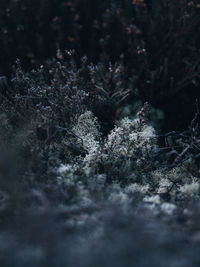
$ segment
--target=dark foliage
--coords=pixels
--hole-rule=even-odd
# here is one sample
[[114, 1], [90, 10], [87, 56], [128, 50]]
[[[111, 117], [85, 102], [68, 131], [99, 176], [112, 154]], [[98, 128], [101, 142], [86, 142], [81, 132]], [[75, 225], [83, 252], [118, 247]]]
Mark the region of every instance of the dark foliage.
[[127, 81], [123, 79], [124, 74], [124, 70], [121, 65], [117, 64], [112, 65], [111, 63], [107, 65], [100, 64], [96, 65], [88, 63], [86, 57], [82, 58], [79, 65], [74, 61], [74, 51], [66, 51], [63, 55], [58, 49], [56, 57], [62, 57], [62, 60], [55, 58], [46, 62], [37, 69], [27, 73], [23, 72], [19, 59], [16, 63], [16, 74], [9, 83], [5, 75], [1, 77], [0, 83], [1, 93], [0, 91], [1, 101], [0, 109], [1, 111], [1, 139], [0, 144], [4, 147], [7, 145], [17, 151], [25, 168], [30, 171], [34, 169], [33, 175], [39, 180], [46, 180], [51, 176], [48, 170], [59, 165], [61, 161], [67, 162], [76, 155], [80, 154], [80, 148], [72, 139], [79, 137], [71, 130], [77, 117], [87, 110], [91, 110], [100, 121], [102, 133], [106, 134], [113, 128], [115, 121], [118, 117], [120, 108], [124, 104], [130, 93], [130, 89], [131, 79]]
[[[194, 99], [199, 97], [198, 87], [199, 81], [199, 48], [200, 38], [198, 29], [200, 25], [199, 14], [200, 10], [197, 1], [176, 0], [177, 2], [152, 0], [141, 4], [137, 1], [126, 0], [94, 1], [87, 0], [65, 1], [61, 0], [53, 1], [1, 1], [0, 21], [1, 53], [1, 62], [0, 71], [5, 74], [11, 72], [11, 66], [17, 57], [20, 58], [25, 68], [39, 64], [45, 59], [55, 55], [57, 48], [66, 49], [76, 49], [79, 61], [80, 56], [86, 55], [95, 64], [100, 61], [105, 63], [118, 61], [124, 67], [126, 80], [132, 77], [132, 83], [131, 90], [137, 89], [141, 98], [163, 109], [166, 114], [166, 120], [164, 126], [165, 131], [174, 130], [181, 130], [187, 126], [195, 111]], [[170, 101], [170, 109], [168, 104]]]

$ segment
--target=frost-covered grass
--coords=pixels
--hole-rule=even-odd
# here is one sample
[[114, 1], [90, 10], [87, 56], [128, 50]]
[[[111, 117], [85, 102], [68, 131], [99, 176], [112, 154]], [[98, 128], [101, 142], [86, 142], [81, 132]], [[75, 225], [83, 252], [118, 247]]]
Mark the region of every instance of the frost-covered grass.
[[[17, 73], [10, 84], [4, 79], [4, 86], [10, 89], [9, 96], [5, 95], [1, 103], [0, 140], [1, 149], [0, 166], [1, 170], [0, 187], [0, 261], [3, 266], [79, 266], [81, 261], [82, 266], [130, 266], [133, 262], [137, 266], [175, 266], [198, 266], [200, 260], [197, 251], [199, 247], [198, 209], [200, 193], [198, 158], [199, 132], [198, 127], [198, 111], [186, 132], [162, 134], [159, 125], [163, 118], [161, 111], [135, 102], [131, 105], [123, 102], [118, 103], [119, 93], [123, 98], [124, 92], [119, 90], [117, 98], [105, 96], [106, 92], [92, 90], [94, 76], [85, 77], [71, 59], [64, 64], [55, 61], [49, 62], [47, 66], [31, 73], [24, 73], [19, 63]], [[82, 67], [88, 73], [88, 69], [83, 63]], [[86, 90], [81, 88], [84, 80]], [[177, 261], [177, 257], [181, 257], [181, 261]], [[9, 257], [11, 250], [13, 257]], [[64, 77], [68, 79], [67, 85]]]
[[[162, 119], [162, 112], [144, 104], [117, 104], [118, 99], [108, 98], [100, 91], [92, 92], [90, 78], [83, 76], [77, 77], [78, 70], [72, 60], [64, 65], [53, 61], [46, 67], [30, 73], [24, 73], [19, 64], [16, 76], [8, 86], [11, 92], [9, 97], [4, 96], [1, 107], [0, 135], [1, 152], [0, 163], [1, 172], [0, 181], [0, 214], [2, 219], [0, 223], [0, 261], [3, 266], [56, 266], [82, 266], [129, 266], [133, 262], [138, 266], [148, 266], [149, 262], [155, 266], [176, 266], [198, 266], [200, 260], [195, 251], [199, 248], [198, 210], [200, 191], [198, 160], [198, 146], [199, 142], [198, 125], [198, 111], [187, 131], [182, 133], [174, 132], [167, 134], [162, 134], [159, 126]], [[105, 108], [107, 113], [111, 110], [112, 120], [102, 116]], [[53, 80], [48, 80], [47, 69], [54, 76]], [[84, 79], [87, 91], [83, 91], [81, 84]], [[13, 250], [13, 258], [8, 256]], [[65, 76], [69, 78], [66, 86]], [[177, 263], [177, 257], [183, 259]], [[103, 111], [97, 111], [96, 107]]]
[[[80, 146], [80, 151], [85, 151], [84, 155], [77, 155], [71, 163], [63, 164], [58, 168], [58, 183], [63, 184], [68, 193], [72, 190], [74, 198], [76, 193], [70, 186], [76, 187], [76, 192], [79, 196], [79, 201], [83, 201], [81, 197], [85, 198], [87, 191], [87, 197], [96, 202], [93, 185], [97, 186], [101, 184], [99, 188], [102, 196], [101, 201], [114, 200], [118, 199], [127, 204], [136, 196], [140, 196], [140, 204], [143, 203], [146, 208], [150, 208], [155, 214], [162, 213], [166, 215], [173, 215], [177, 212], [180, 212], [179, 208], [185, 203], [186, 205], [192, 202], [198, 202], [200, 194], [199, 185], [200, 187], [199, 179], [189, 171], [192, 163], [187, 161], [172, 167], [168, 166], [164, 167], [156, 160], [156, 156], [159, 152], [158, 137], [154, 128], [138, 117], [130, 119], [127, 117], [119, 119], [114, 127], [107, 136], [103, 136], [97, 118], [93, 115], [91, 111], [86, 111], [77, 118], [72, 129], [75, 134], [76, 138], [75, 142]], [[109, 187], [109, 192], [105, 192]]]

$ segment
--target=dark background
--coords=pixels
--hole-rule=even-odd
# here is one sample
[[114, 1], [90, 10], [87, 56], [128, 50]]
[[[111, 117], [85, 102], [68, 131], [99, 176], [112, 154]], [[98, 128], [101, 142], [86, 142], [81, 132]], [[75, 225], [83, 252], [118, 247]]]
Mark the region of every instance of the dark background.
[[[153, 0], [144, 2], [127, 0], [111, 0], [107, 1], [93, 0], [76, 0], [72, 1], [54, 0], [36, 0], [32, 1], [22, 0], [2, 0], [0, 4], [0, 74], [10, 77], [15, 73], [15, 62], [18, 57], [27, 72], [43, 63], [46, 59], [54, 57], [58, 48], [62, 51], [71, 49], [75, 49], [77, 63], [82, 55], [86, 55], [90, 62], [108, 64], [108, 62], [118, 62], [123, 65], [125, 71], [124, 80], [132, 79], [132, 90], [137, 89], [138, 97], [143, 101], [147, 101], [154, 106], [165, 111], [165, 121], [163, 125], [163, 131], [176, 130], [182, 130], [187, 128], [196, 111], [195, 100], [199, 98], [199, 74], [200, 68], [199, 64], [200, 42], [200, 9], [197, 1], [176, 0], [177, 2]], [[133, 103], [133, 93], [128, 102]]]

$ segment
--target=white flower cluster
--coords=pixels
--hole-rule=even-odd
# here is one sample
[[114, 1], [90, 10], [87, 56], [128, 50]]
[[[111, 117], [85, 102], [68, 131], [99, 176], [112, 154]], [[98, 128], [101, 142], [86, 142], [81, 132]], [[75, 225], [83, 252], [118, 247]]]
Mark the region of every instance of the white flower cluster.
[[87, 168], [99, 163], [107, 163], [108, 161], [112, 161], [112, 163], [116, 163], [120, 158], [126, 160], [126, 165], [128, 164], [128, 160], [131, 160], [135, 162], [138, 167], [150, 156], [157, 147], [156, 142], [156, 137], [154, 128], [145, 124], [141, 124], [137, 119], [130, 119], [126, 117], [118, 122], [118, 123], [108, 136], [108, 137], [103, 140], [100, 146], [100, 134], [99, 130], [100, 128], [96, 118], [93, 116], [92, 112], [88, 111], [79, 117], [76, 124], [73, 128], [73, 131], [78, 138], [78, 143], [82, 142], [83, 147], [86, 151], [86, 155], [84, 159], [85, 165]]
[[[100, 131], [100, 127], [97, 120], [89, 110], [77, 118], [72, 130], [76, 138], [76, 141], [86, 153], [82, 156], [77, 157], [79, 163], [63, 165], [58, 169], [58, 182], [64, 185], [68, 193], [74, 195], [83, 202], [88, 202], [92, 195], [99, 200], [105, 197], [112, 202], [128, 203], [131, 198], [135, 196], [141, 196], [142, 203], [149, 209], [153, 210], [157, 213], [163, 213], [170, 215], [175, 214], [177, 201], [187, 200], [189, 198], [198, 198], [200, 194], [200, 184], [197, 178], [190, 174], [185, 166], [179, 166], [175, 167], [170, 170], [160, 167], [153, 171], [150, 166], [148, 172], [146, 166], [153, 164], [152, 156], [158, 149], [156, 136], [154, 128], [136, 119], [130, 119], [126, 117], [118, 121], [113, 130], [109, 133], [107, 137], [102, 138]], [[105, 181], [112, 181], [112, 185], [108, 183], [105, 188]], [[120, 187], [123, 183], [124, 187]]]
[[70, 164], [66, 164], [66, 165], [63, 164], [58, 168], [57, 173], [58, 171], [57, 179], [58, 183], [63, 185], [64, 188], [69, 197], [71, 202], [81, 201], [82, 205], [86, 205], [90, 204], [91, 200], [90, 199], [89, 192], [86, 188], [83, 182], [80, 178], [81, 178], [80, 172], [78, 164], [73, 164], [75, 165]]
[[99, 125], [97, 121], [97, 118], [93, 116], [92, 112], [88, 111], [85, 112], [85, 113], [79, 116], [77, 122], [72, 129], [73, 131], [82, 143], [83, 146], [85, 150], [89, 153], [94, 150], [99, 146], [98, 137], [99, 139]]
[[100, 127], [98, 123], [96, 118], [91, 111], [86, 111], [86, 112], [78, 117], [77, 122], [72, 129], [75, 134], [78, 138], [77, 140], [83, 147], [86, 152], [86, 155], [84, 159], [85, 167], [88, 168], [93, 165], [99, 161], [100, 151], [100, 141], [99, 143], [100, 135]]
[[152, 152], [157, 148], [156, 141], [156, 137], [154, 128], [150, 126], [145, 124], [141, 124], [137, 119], [129, 119], [127, 117], [119, 121], [118, 125], [114, 128], [108, 136], [107, 141], [105, 145], [107, 150], [111, 152], [110, 154], [115, 155], [116, 158], [123, 156], [127, 159], [134, 159], [138, 166], [149, 157], [151, 157]]
[[[77, 144], [81, 146], [85, 152], [85, 156], [79, 157], [79, 164], [75, 164], [61, 165], [58, 171], [58, 182], [63, 184], [66, 188], [71, 188], [72, 191], [77, 186], [79, 191], [83, 191], [80, 177], [91, 180], [91, 178], [99, 180], [95, 182], [102, 184], [100, 176], [102, 176], [104, 181], [107, 179], [113, 179], [117, 182], [120, 178], [127, 178], [127, 180], [136, 181], [135, 168], [141, 167], [141, 162], [147, 162], [148, 157], [150, 158], [154, 150], [157, 147], [156, 142], [156, 137], [154, 129], [144, 123], [140, 124], [139, 120], [126, 118], [121, 119], [107, 137], [101, 139], [100, 127], [97, 120], [90, 111], [87, 111], [78, 117], [76, 122], [72, 129], [73, 132], [76, 139]], [[138, 192], [144, 194], [149, 190], [149, 186], [135, 183], [129, 186], [124, 194], [130, 194]], [[101, 171], [102, 175], [98, 174], [100, 168], [104, 168]]]

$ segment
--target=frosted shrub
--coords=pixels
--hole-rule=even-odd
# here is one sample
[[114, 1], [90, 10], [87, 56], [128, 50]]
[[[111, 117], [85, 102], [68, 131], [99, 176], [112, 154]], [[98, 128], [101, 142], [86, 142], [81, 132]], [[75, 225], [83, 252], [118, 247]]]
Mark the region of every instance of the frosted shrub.
[[175, 212], [177, 208], [175, 204], [171, 203], [165, 202], [162, 203], [160, 197], [157, 195], [152, 195], [154, 196], [148, 197], [146, 196], [143, 200], [144, 204], [145, 202], [145, 207], [153, 211], [154, 214], [165, 213], [163, 214], [169, 215], [173, 215]]
[[76, 179], [75, 180], [76, 176], [76, 173], [78, 169], [79, 168], [75, 165], [67, 164], [66, 165], [62, 164], [58, 169], [58, 182], [59, 180], [61, 184], [62, 183], [66, 186], [70, 186], [74, 184]]
[[63, 187], [67, 194], [70, 202], [72, 203], [76, 203], [81, 201], [82, 205], [86, 205], [90, 203], [90, 198], [88, 188], [86, 189], [85, 183], [85, 179], [81, 179], [85, 177], [83, 177], [81, 170], [78, 164], [68, 164], [64, 165], [62, 164], [58, 169], [58, 183], [63, 186]]
[[[136, 119], [122, 118], [116, 125], [113, 130], [109, 133], [107, 137], [103, 138], [100, 132], [100, 127], [98, 122], [91, 111], [87, 111], [77, 118], [72, 130], [75, 137], [75, 143], [85, 152], [77, 156], [77, 160], [78, 164], [61, 165], [58, 171], [58, 181], [63, 183], [66, 188], [81, 188], [82, 179], [87, 181], [96, 180], [99, 175], [103, 175], [105, 182], [116, 181], [126, 184], [130, 181], [135, 182], [140, 175], [140, 184], [135, 183], [125, 191], [125, 193], [138, 192], [144, 193], [148, 191], [149, 187], [147, 183], [143, 184], [142, 172], [148, 169], [151, 158], [154, 152], [157, 148], [156, 139], [154, 128], [145, 124]], [[140, 174], [136, 174], [139, 170]]]
[[150, 209], [151, 210], [156, 214], [159, 212], [159, 208], [161, 203], [160, 197], [158, 195], [154, 195], [152, 196], [148, 196], [144, 197], [143, 201], [146, 208]]
[[169, 192], [173, 185], [173, 183], [169, 180], [165, 178], [161, 178], [158, 185], [157, 193], [160, 194], [164, 194], [168, 192]]
[[135, 183], [129, 185], [125, 188], [125, 192], [130, 195], [134, 195], [135, 193], [146, 194], [149, 190], [149, 185], [142, 185]]
[[166, 215], [173, 215], [177, 207], [177, 204], [190, 199], [197, 199], [200, 189], [200, 185], [198, 181], [187, 169], [187, 164], [183, 164], [172, 168], [157, 166], [154, 157], [158, 151], [157, 138], [153, 127], [146, 124], [143, 119], [144, 115], [144, 108], [139, 113], [139, 118], [130, 118], [126, 117], [119, 120], [107, 136], [103, 138], [98, 121], [91, 111], [87, 111], [77, 118], [72, 128], [72, 131], [74, 135], [73, 140], [80, 148], [81, 153], [74, 159], [74, 164], [61, 165], [58, 171], [58, 182], [62, 184], [69, 196], [75, 202], [88, 203], [96, 201], [101, 201], [105, 199], [110, 202], [115, 202], [127, 204], [133, 198], [138, 197], [147, 209], [154, 210], [155, 214], [162, 213]]
[[184, 194], [191, 196], [193, 196], [199, 194], [200, 184], [198, 182], [194, 182], [190, 184], [186, 184], [180, 187], [180, 191]]
[[116, 127], [112, 130], [108, 137], [107, 141], [105, 145], [110, 154], [116, 158], [124, 157], [126, 160], [129, 159], [135, 160], [136, 166], [140, 167], [145, 160], [150, 157], [155, 150], [157, 146], [156, 145], [156, 138], [154, 129], [152, 127], [145, 124], [141, 124], [137, 119], [130, 119], [126, 117], [120, 121]]
[[192, 201], [192, 198], [198, 196], [200, 192], [200, 184], [198, 178], [193, 176], [190, 172], [187, 171], [187, 167], [183, 165], [181, 166], [172, 168], [171, 170], [164, 169], [160, 168], [155, 171], [151, 172], [151, 180], [154, 185], [155, 191], [155, 193], [162, 195], [163, 194], [168, 194], [168, 198], [172, 201], [177, 201], [186, 199], [189, 197]]
[[[199, 182], [192, 174], [188, 172], [186, 165], [177, 166], [170, 169], [163, 167], [158, 167], [155, 162], [154, 157], [158, 150], [157, 140], [154, 128], [144, 122], [143, 118], [144, 112], [144, 108], [139, 113], [139, 119], [135, 118], [131, 119], [127, 117], [120, 119], [115, 126], [107, 136], [103, 138], [100, 130], [100, 126], [97, 119], [91, 111], [87, 111], [79, 116], [72, 127], [72, 131], [74, 135], [73, 140], [80, 148], [84, 153], [80, 152], [73, 164], [61, 165], [58, 171], [58, 182], [62, 183], [68, 195], [72, 197], [75, 201], [80, 201], [84, 203], [88, 203], [89, 199], [95, 200], [102, 200], [105, 196], [108, 200], [117, 199], [125, 203], [128, 199], [137, 195], [142, 197], [143, 203], [147, 208], [154, 209], [156, 213], [161, 212], [170, 215], [174, 214], [175, 208], [174, 203], [180, 201], [187, 200], [188, 196], [192, 198], [198, 196], [200, 188]], [[117, 190], [113, 189], [114, 184], [117, 185]]]
[[100, 152], [100, 141], [99, 143], [100, 137], [100, 127], [97, 121], [97, 118], [93, 116], [92, 112], [90, 111], [86, 111], [86, 112], [78, 117], [77, 122], [73, 128], [73, 131], [78, 138], [77, 141], [82, 145], [84, 150], [86, 151], [86, 155], [84, 159], [85, 164], [87, 169], [91, 165], [92, 165], [98, 161]]
[[86, 153], [82, 160], [84, 170], [85, 169], [90, 168], [95, 174], [101, 167], [103, 172], [107, 174], [108, 179], [120, 179], [120, 180], [126, 176], [129, 179], [133, 180], [133, 170], [139, 169], [141, 170], [147, 168], [147, 160], [150, 160], [157, 147], [156, 142], [156, 137], [154, 128], [143, 123], [142, 123], [137, 119], [124, 118], [119, 121], [114, 128], [106, 138], [101, 139], [100, 127], [96, 119], [90, 111], [86, 111], [85, 113], [78, 117], [77, 121], [73, 128], [73, 132], [77, 137], [78, 144], [82, 146]]
[[98, 124], [97, 120], [90, 111], [86, 111], [86, 112], [78, 117], [76, 125], [73, 127], [73, 131], [82, 143], [83, 146], [85, 150], [89, 153], [95, 150], [96, 150], [99, 145], [98, 139], [100, 136], [99, 128], [100, 128], [99, 124]]
[[161, 211], [167, 215], [173, 215], [177, 208], [175, 204], [174, 206], [174, 204], [165, 202], [166, 203], [162, 203], [160, 209], [161, 207]]

